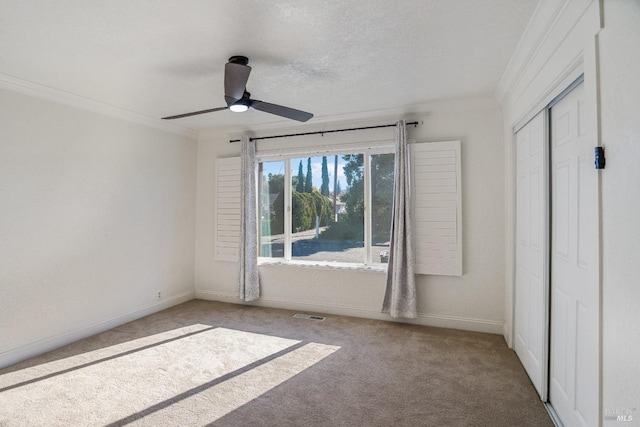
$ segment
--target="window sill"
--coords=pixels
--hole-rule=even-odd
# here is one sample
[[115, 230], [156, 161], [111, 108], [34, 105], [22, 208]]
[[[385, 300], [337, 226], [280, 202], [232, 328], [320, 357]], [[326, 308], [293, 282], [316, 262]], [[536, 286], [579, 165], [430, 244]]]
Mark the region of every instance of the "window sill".
[[358, 271], [378, 273], [387, 273], [387, 264], [369, 265], [331, 262], [309, 261], [291, 261], [287, 262], [283, 261], [269, 261], [259, 261], [258, 265], [259, 267], [266, 266], [278, 266], [302, 268], [337, 270], [343, 270]]

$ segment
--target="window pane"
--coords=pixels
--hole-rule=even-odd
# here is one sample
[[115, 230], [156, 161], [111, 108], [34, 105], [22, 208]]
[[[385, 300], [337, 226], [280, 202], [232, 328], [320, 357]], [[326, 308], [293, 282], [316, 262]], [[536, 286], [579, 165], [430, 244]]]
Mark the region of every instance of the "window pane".
[[292, 259], [296, 260], [359, 263], [364, 262], [364, 183], [363, 176], [364, 170], [362, 154], [335, 156], [322, 156], [291, 159], [292, 219], [291, 223], [292, 231]]
[[392, 213], [394, 177], [394, 153], [374, 155], [371, 156], [371, 260], [374, 263], [387, 263], [390, 240], [391, 216]]
[[284, 175], [285, 161], [279, 161], [277, 162], [267, 162], [259, 163], [259, 177], [258, 181], [259, 189], [259, 214], [260, 222], [259, 226], [260, 240], [260, 249], [259, 256], [264, 257], [274, 257], [279, 258], [284, 257], [284, 204], [285, 200], [284, 185]]

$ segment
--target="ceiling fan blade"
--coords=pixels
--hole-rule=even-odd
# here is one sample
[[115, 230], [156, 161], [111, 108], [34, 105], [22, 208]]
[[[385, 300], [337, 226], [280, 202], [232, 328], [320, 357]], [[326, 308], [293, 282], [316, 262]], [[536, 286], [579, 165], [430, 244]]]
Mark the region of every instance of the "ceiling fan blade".
[[[227, 104], [230, 105], [234, 102], [242, 98], [251, 70], [250, 66], [238, 63], [228, 62], [225, 66], [225, 78], [224, 82], [225, 98], [227, 100]], [[230, 103], [230, 99], [235, 100]]]
[[204, 114], [212, 112], [224, 110], [228, 109], [228, 107], [219, 107], [217, 108], [209, 109], [200, 111], [181, 114], [172, 116], [164, 117], [161, 119], [166, 120], [170, 120], [175, 119], [192, 116], [197, 115]]
[[258, 110], [276, 115], [295, 120], [302, 122], [306, 122], [313, 117], [312, 113], [307, 112], [279, 105], [256, 100], [252, 100], [251, 107]]

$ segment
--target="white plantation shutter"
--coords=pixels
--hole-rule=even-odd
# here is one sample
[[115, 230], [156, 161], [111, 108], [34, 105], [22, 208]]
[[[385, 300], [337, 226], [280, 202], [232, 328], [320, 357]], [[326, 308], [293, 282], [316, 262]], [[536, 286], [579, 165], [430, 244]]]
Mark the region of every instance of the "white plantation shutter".
[[215, 253], [214, 257], [216, 260], [229, 261], [238, 261], [240, 222], [240, 196], [241, 170], [240, 157], [216, 159], [216, 204], [214, 249]]
[[419, 274], [462, 276], [461, 171], [461, 145], [459, 140], [448, 142], [422, 143], [411, 144], [412, 174], [412, 189], [414, 216], [415, 244], [416, 248], [415, 271]]

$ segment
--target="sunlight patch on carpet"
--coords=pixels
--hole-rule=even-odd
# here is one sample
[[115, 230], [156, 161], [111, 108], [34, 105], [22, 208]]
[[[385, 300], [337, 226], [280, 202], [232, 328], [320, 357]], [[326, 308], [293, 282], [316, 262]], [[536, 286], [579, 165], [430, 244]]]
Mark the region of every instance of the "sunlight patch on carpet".
[[[156, 425], [159, 419], [168, 422], [163, 408], [172, 407], [171, 413], [180, 418], [175, 425], [214, 421], [296, 375], [336, 351], [339, 347], [313, 343], [223, 328], [214, 328], [204, 325], [194, 325], [188, 332], [197, 332], [190, 335], [182, 328], [136, 341], [138, 351], [127, 352], [133, 349], [133, 341], [93, 351], [55, 362], [20, 371], [22, 385], [2, 391], [3, 403], [0, 407], [0, 424], [17, 425], [105, 425], [114, 422]], [[199, 402], [197, 413], [175, 409], [197, 398]], [[42, 374], [56, 368], [61, 373], [47, 377]], [[24, 375], [29, 371], [34, 380], [30, 381]], [[167, 340], [181, 335], [181, 339]], [[5, 386], [8, 382], [0, 378]]]
[[[157, 426], [167, 422], [173, 425], [208, 425], [257, 398], [316, 364], [339, 349], [339, 347], [316, 343], [309, 343], [228, 380], [193, 395], [175, 404], [169, 414], [162, 411], [154, 412], [137, 421], [135, 425], [146, 426]], [[198, 412], [187, 409], [197, 407]]]
[[[127, 340], [118, 344], [100, 346], [100, 334], [91, 338], [100, 348], [84, 351], [76, 355], [58, 359], [26, 368], [0, 375], [0, 390], [25, 382], [32, 381], [40, 377], [49, 377], [58, 373], [75, 369], [97, 361], [110, 359], [151, 346], [161, 344], [170, 340], [176, 340], [188, 335], [212, 329], [211, 325], [197, 324], [174, 329], [160, 333], [146, 336], [137, 339]], [[105, 339], [112, 340], [114, 336], [108, 335]]]

